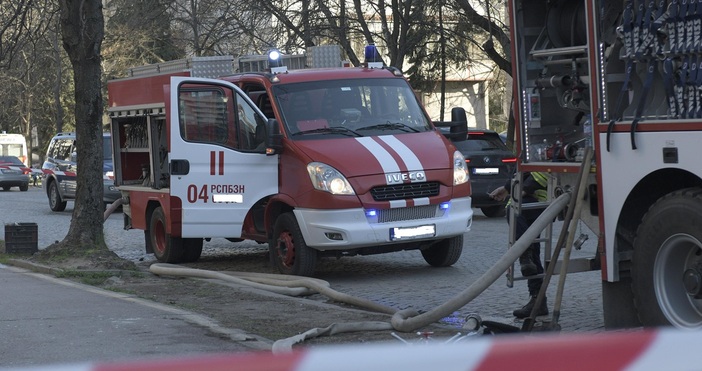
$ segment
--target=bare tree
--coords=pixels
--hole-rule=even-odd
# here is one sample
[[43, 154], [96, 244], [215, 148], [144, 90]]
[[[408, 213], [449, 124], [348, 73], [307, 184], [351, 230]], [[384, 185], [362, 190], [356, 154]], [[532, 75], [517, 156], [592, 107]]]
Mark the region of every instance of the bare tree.
[[169, 6], [174, 21], [175, 37], [187, 51], [189, 55], [202, 56], [228, 54], [242, 49], [241, 45], [248, 45], [242, 26], [253, 19], [246, 16], [245, 9], [247, 9], [246, 1], [192, 0], [172, 0]]
[[101, 45], [104, 34], [104, 23], [101, 0], [60, 0], [60, 18], [63, 46], [67, 53], [73, 67], [75, 90], [75, 107], [77, 147], [77, 160], [80, 171], [77, 175], [77, 196], [71, 222], [67, 236], [54, 248], [84, 251], [91, 250], [108, 251], [104, 238], [102, 209], [103, 211], [102, 156], [103, 144], [101, 123], [103, 108], [101, 85]]
[[[55, 59], [51, 50], [54, 36], [57, 32], [58, 8], [56, 2], [40, 0], [26, 1], [22, 18], [12, 25], [23, 30], [12, 30], [3, 22], [4, 36], [15, 35], [20, 39], [13, 42], [15, 46], [0, 64], [0, 78], [7, 83], [0, 92], [0, 129], [24, 134], [30, 146], [30, 153], [38, 150], [40, 159], [45, 148], [40, 144], [38, 148], [32, 134], [36, 132], [39, 140], [51, 136], [55, 131], [53, 123], [58, 122], [54, 113], [58, 106], [51, 103], [51, 93], [57, 88], [60, 95], [61, 88], [71, 86], [63, 81], [57, 81], [57, 70], [62, 69], [60, 57]], [[8, 15], [8, 10], [19, 6], [17, 1], [0, 4], [0, 14]]]
[[141, 1], [123, 0], [111, 0], [106, 2], [105, 9], [106, 24], [105, 33], [105, 40], [102, 48], [104, 73], [107, 78], [124, 76], [128, 68], [137, 66], [183, 58], [185, 54], [184, 47], [175, 40], [172, 29], [173, 16], [169, 10], [171, 6], [172, 0], [145, 0]]
[[0, 64], [7, 65], [11, 61], [15, 51], [21, 48], [27, 34], [31, 32], [31, 28], [27, 23], [33, 0], [18, 0], [10, 2], [3, 2], [0, 6]]

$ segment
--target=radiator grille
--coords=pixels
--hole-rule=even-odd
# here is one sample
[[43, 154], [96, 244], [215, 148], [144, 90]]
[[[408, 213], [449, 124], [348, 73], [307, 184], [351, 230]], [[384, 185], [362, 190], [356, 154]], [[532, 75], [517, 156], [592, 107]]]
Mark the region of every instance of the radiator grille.
[[435, 196], [439, 194], [440, 186], [439, 182], [425, 182], [423, 183], [413, 183], [382, 186], [376, 187], [371, 190], [371, 194], [375, 201], [384, 201], [399, 200]]
[[426, 205], [424, 206], [409, 207], [401, 208], [397, 208], [378, 210], [378, 223], [394, 222], [401, 221], [423, 219], [433, 218], [436, 217], [438, 205]]

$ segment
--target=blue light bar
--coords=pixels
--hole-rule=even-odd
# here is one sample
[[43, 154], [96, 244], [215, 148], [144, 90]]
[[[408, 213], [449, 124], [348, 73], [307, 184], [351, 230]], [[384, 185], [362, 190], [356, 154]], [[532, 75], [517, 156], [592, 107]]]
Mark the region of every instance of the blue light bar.
[[378, 54], [376, 46], [372, 43], [368, 44], [370, 45], [365, 46], [364, 53], [365, 61], [368, 62], [376, 62], [376, 57]]

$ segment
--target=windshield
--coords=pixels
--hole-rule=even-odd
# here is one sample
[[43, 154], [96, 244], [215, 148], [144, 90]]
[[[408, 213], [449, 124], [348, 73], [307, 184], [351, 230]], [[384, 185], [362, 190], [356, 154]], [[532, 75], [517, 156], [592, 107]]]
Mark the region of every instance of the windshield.
[[432, 130], [428, 119], [420, 106], [412, 89], [404, 79], [363, 79], [320, 81], [274, 86], [274, 94], [290, 137], [294, 139], [308, 139], [323, 136], [363, 136], [421, 132]]

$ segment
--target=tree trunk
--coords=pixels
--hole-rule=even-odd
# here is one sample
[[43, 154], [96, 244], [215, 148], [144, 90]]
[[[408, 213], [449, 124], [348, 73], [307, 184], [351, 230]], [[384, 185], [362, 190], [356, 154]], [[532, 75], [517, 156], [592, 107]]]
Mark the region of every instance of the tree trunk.
[[103, 223], [103, 185], [102, 176], [103, 162], [102, 115], [103, 109], [101, 89], [101, 45], [104, 34], [104, 23], [101, 0], [60, 0], [61, 12], [61, 25], [63, 45], [71, 61], [74, 73], [75, 93], [75, 106], [77, 149], [77, 192], [72, 219], [68, 233], [60, 245], [67, 248], [84, 250], [101, 249], [108, 250], [104, 240]]

